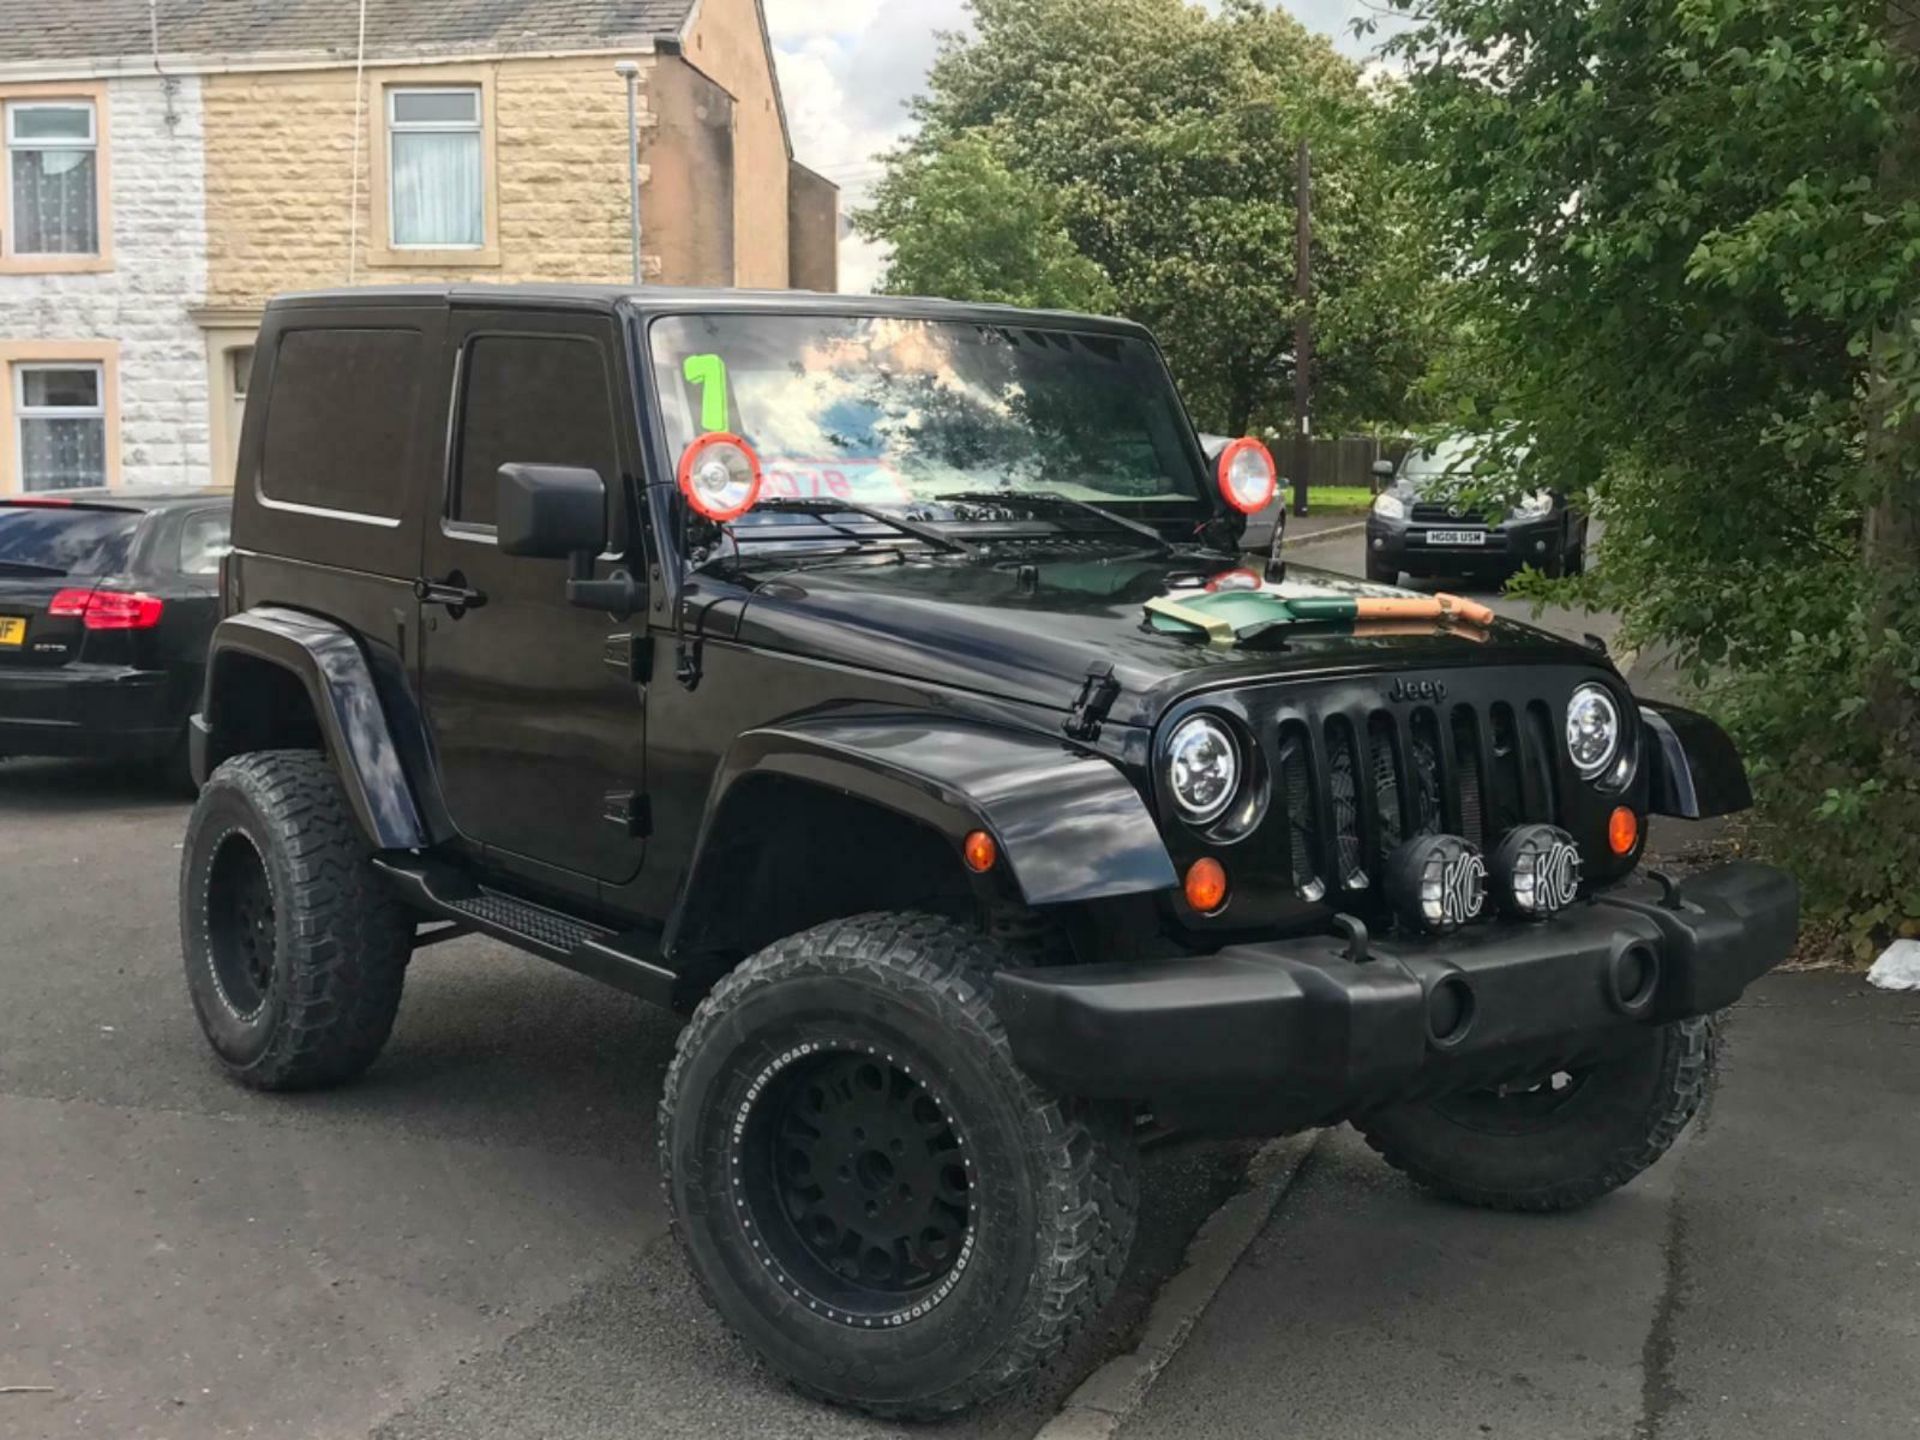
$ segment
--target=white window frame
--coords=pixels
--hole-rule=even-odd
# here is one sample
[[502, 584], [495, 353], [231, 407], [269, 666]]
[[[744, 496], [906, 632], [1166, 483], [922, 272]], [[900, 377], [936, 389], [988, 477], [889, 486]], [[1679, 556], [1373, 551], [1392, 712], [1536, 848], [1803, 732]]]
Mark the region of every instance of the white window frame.
[[[4, 240], [6, 257], [33, 260], [88, 259], [102, 256], [102, 232], [106, 223], [101, 192], [102, 164], [99, 154], [99, 119], [97, 103], [90, 97], [5, 100], [4, 175], [10, 210], [14, 184], [13, 161], [16, 151], [82, 151], [94, 154], [93, 182], [95, 193], [95, 244], [91, 251], [23, 251], [14, 247], [19, 217], [11, 216]], [[20, 113], [32, 111], [84, 109], [89, 123], [85, 139], [21, 139], [16, 133], [16, 118]]]
[[[107, 412], [107, 380], [105, 364], [97, 361], [40, 361], [24, 359], [12, 363], [13, 433], [16, 485], [19, 494], [58, 493], [32, 491], [28, 484], [28, 470], [24, 443], [25, 422], [31, 419], [96, 419], [102, 426], [102, 486], [111, 486], [113, 481], [112, 457], [107, 451], [112, 438]], [[29, 406], [26, 401], [26, 376], [29, 371], [45, 372], [92, 373], [96, 382], [96, 404], [90, 407], [58, 406]]]
[[[390, 85], [386, 87], [386, 128], [387, 244], [394, 251], [464, 251], [479, 252], [487, 249], [487, 171], [485, 98], [482, 85], [476, 82], [429, 85]], [[480, 216], [478, 228], [481, 238], [478, 243], [433, 242], [401, 243], [395, 236], [397, 208], [394, 192], [396, 172], [394, 141], [400, 134], [467, 133], [477, 136], [478, 148]], [[396, 104], [401, 97], [456, 93], [472, 96], [475, 112], [472, 121], [398, 121]]]

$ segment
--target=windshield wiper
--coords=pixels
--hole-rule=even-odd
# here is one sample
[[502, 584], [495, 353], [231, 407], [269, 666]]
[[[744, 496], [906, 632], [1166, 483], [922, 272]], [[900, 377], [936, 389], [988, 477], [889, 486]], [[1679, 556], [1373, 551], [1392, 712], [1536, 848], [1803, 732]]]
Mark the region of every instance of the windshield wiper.
[[965, 492], [939, 496], [941, 502], [954, 501], [966, 503], [1003, 505], [1024, 502], [1035, 502], [1074, 510], [1095, 516], [1110, 526], [1136, 534], [1148, 540], [1163, 554], [1175, 553], [1172, 544], [1153, 527], [1089, 502], [1052, 492], [1023, 490], [999, 492]]
[[[758, 500], [754, 509], [772, 512], [806, 514], [820, 519], [830, 527], [858, 539], [866, 538], [833, 524], [828, 517], [838, 514], [853, 514], [885, 525], [942, 550], [971, 557], [975, 554], [974, 547], [942, 532], [934, 526], [886, 512], [880, 508], [857, 502], [834, 499], [798, 497], [771, 497]], [[736, 544], [740, 532], [735, 530]]]

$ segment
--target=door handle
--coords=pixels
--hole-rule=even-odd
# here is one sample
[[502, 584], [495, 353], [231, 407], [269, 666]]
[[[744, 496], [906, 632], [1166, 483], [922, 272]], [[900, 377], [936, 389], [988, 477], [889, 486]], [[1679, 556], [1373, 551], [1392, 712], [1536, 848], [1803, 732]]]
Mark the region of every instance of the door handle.
[[444, 606], [456, 616], [470, 609], [477, 609], [485, 606], [486, 598], [484, 593], [467, 585], [465, 578], [459, 571], [454, 571], [443, 581], [435, 581], [422, 577], [414, 580], [412, 587], [416, 599], [424, 604], [434, 604]]

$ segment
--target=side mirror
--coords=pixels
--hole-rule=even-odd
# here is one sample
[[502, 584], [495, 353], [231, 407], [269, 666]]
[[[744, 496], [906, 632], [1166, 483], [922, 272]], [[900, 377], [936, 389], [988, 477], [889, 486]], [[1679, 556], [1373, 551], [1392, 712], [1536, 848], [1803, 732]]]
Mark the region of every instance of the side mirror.
[[584, 554], [591, 559], [605, 549], [607, 534], [605, 483], [595, 471], [581, 468], [518, 463], [502, 465], [498, 471], [496, 507], [497, 547], [502, 553], [519, 557], [564, 559]]
[[1396, 475], [1396, 467], [1392, 461], [1385, 459], [1378, 459], [1371, 465], [1371, 472], [1377, 479], [1390, 480]]

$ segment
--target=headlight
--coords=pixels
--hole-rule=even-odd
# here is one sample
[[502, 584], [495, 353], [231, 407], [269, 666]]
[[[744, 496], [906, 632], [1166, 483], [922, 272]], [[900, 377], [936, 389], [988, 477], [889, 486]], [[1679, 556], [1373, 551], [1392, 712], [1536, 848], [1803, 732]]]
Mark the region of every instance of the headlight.
[[1178, 724], [1169, 740], [1165, 762], [1167, 784], [1184, 819], [1196, 824], [1205, 824], [1221, 815], [1233, 801], [1240, 777], [1240, 752], [1232, 734], [1219, 722], [1206, 716], [1194, 716]]
[[1566, 724], [1566, 737], [1569, 753], [1580, 777], [1590, 781], [1600, 776], [1620, 752], [1621, 728], [1618, 708], [1610, 692], [1598, 684], [1588, 683], [1577, 688], [1568, 706]]
[[1525, 497], [1514, 506], [1511, 512], [1511, 518], [1522, 520], [1539, 519], [1549, 514], [1553, 506], [1553, 500], [1550, 493], [1542, 491]]
[[1375, 514], [1385, 519], [1396, 520], [1404, 520], [1407, 515], [1407, 507], [1405, 501], [1396, 493], [1389, 491], [1379, 495], [1374, 502], [1373, 509]]

